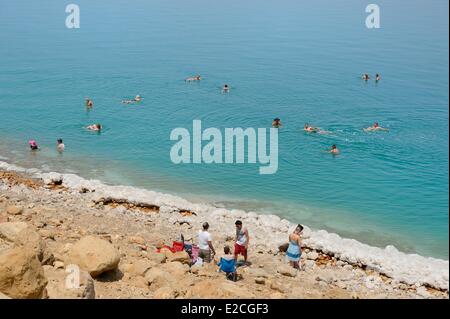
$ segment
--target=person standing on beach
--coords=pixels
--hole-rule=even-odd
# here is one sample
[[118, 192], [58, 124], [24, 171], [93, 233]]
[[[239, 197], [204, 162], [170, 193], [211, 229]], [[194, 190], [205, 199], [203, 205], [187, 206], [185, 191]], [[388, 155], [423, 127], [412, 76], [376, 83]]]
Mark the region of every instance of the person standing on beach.
[[246, 265], [247, 263], [247, 258], [249, 239], [249, 234], [247, 229], [243, 227], [242, 222], [243, 221], [238, 220], [235, 222], [236, 230], [236, 240], [234, 248], [234, 256], [236, 261], [239, 254], [240, 254], [244, 257], [244, 261]]
[[209, 226], [209, 225], [206, 221], [202, 226], [202, 230], [199, 231], [198, 238], [198, 242], [199, 250], [198, 257], [202, 258], [203, 262], [210, 263], [213, 257], [216, 253], [212, 243], [212, 237], [210, 233], [208, 232]]
[[286, 252], [286, 257], [290, 264], [290, 265], [296, 269], [300, 269], [299, 263], [301, 256], [301, 234], [303, 230], [303, 226], [299, 224], [298, 224], [293, 233], [289, 235], [289, 244], [288, 248]]

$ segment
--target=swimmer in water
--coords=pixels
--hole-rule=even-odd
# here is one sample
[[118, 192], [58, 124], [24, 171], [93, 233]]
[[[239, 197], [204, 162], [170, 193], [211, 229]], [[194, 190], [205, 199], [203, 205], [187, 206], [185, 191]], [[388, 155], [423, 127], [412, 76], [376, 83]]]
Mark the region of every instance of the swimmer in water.
[[86, 107], [89, 108], [89, 109], [93, 107], [93, 101], [91, 99], [87, 98], [86, 101]]
[[275, 118], [272, 123], [272, 125], [274, 128], [278, 128], [282, 126], [281, 120], [279, 118]]
[[225, 84], [223, 87], [222, 92], [224, 93], [228, 93], [230, 89], [231, 88], [227, 85], [229, 84]]
[[102, 127], [101, 124], [96, 123], [98, 124], [93, 124], [86, 127], [88, 130], [95, 131], [101, 131]]
[[311, 126], [307, 123], [305, 123], [304, 127], [304, 131], [308, 132], [309, 133], [318, 133], [320, 130], [320, 128], [313, 127]]
[[190, 77], [186, 78], [185, 81], [188, 82], [199, 81], [201, 80], [201, 76], [200, 75], [196, 75], [198, 76]]
[[64, 151], [65, 147], [65, 146], [62, 139], [58, 138], [60, 139], [57, 139], [57, 148], [58, 152], [62, 153]]
[[328, 149], [328, 152], [334, 155], [338, 155], [340, 152], [336, 145], [334, 143], [329, 151]]
[[375, 81], [377, 82], [380, 81], [381, 77], [378, 73], [377, 73], [375, 77]]
[[362, 75], [362, 79], [365, 81], [368, 81], [370, 78], [368, 74], [366, 73]]
[[367, 132], [374, 131], [389, 131], [389, 129], [381, 127], [380, 127], [378, 122], [375, 122], [373, 125], [373, 126], [368, 127], [363, 130]]
[[130, 104], [136, 102], [141, 102], [142, 100], [141, 96], [140, 95], [136, 95], [135, 98], [134, 98], [130, 100], [123, 100], [122, 103], [126, 104]]
[[38, 150], [38, 146], [35, 140], [31, 140], [27, 143], [29, 144], [31, 150]]

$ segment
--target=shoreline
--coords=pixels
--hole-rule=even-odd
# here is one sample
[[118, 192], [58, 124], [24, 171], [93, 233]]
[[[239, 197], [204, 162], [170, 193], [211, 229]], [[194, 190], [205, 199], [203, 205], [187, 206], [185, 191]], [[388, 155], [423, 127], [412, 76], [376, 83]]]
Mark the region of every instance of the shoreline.
[[[22, 154], [31, 153], [15, 149], [14, 154], [9, 153], [14, 143], [4, 148], [0, 146], [0, 154], [5, 155], [1, 160], [23, 166], [17, 169], [26, 169], [30, 172], [57, 172], [61, 174], [75, 174], [87, 180], [95, 180], [107, 185], [129, 186], [136, 189], [149, 190], [164, 194], [169, 194], [193, 203], [198, 203], [230, 210], [242, 210], [260, 215], [275, 215], [283, 219], [299, 222], [306, 225], [315, 230], [323, 230], [329, 233], [335, 233], [344, 238], [353, 239], [366, 245], [383, 249], [387, 246], [393, 246], [398, 250], [405, 253], [442, 260], [448, 260], [448, 244], [439, 237], [437, 238], [419, 234], [424, 241], [410, 235], [415, 232], [408, 227], [397, 231], [396, 227], [397, 223], [378, 223], [375, 216], [368, 216], [350, 207], [335, 209], [329, 209], [330, 205], [316, 205], [312, 203], [303, 201], [299, 203], [288, 199], [264, 200], [260, 201], [254, 197], [241, 197], [222, 192], [211, 193], [206, 189], [196, 189], [190, 192], [182, 191], [190, 187], [180, 187], [174, 176], [155, 173], [154, 169], [144, 178], [139, 174], [118, 163], [111, 166], [98, 167], [96, 162], [87, 161], [83, 158], [64, 157], [65, 162], [49, 164], [45, 162], [52, 162], [54, 154], [58, 154], [54, 148], [45, 149], [42, 160], [38, 162], [31, 162]], [[142, 181], [154, 178], [160, 182], [147, 183]], [[434, 247], [429, 241], [438, 243]], [[188, 179], [185, 183], [190, 183], [193, 179]], [[444, 233], [435, 231], [434, 235]], [[127, 172], [122, 175], [115, 172]], [[20, 153], [20, 158], [15, 156]], [[40, 154], [35, 158], [41, 158]]]
[[[180, 225], [186, 224], [199, 226], [204, 221], [215, 221], [209, 223], [221, 229], [215, 232], [220, 236], [226, 236], [233, 233], [234, 219], [241, 219], [251, 233], [253, 245], [273, 255], [279, 245], [285, 243], [288, 232], [294, 227], [292, 223], [275, 215], [259, 215], [253, 212], [246, 212], [242, 210], [229, 210], [204, 204], [195, 204], [176, 196], [128, 186], [115, 186], [107, 185], [97, 180], [87, 180], [74, 174], [42, 173], [36, 169], [26, 169], [0, 161], [0, 171], [11, 171], [25, 174], [34, 178], [41, 179], [47, 187], [58, 185], [64, 188], [69, 194], [81, 193], [89, 196], [90, 200], [96, 204], [118, 206], [127, 206], [136, 208], [156, 210], [161, 214], [167, 214], [169, 222]], [[363, 244], [353, 239], [347, 239], [323, 230], [312, 231], [309, 227], [305, 226], [303, 242], [306, 249], [317, 251], [327, 255], [342, 263], [363, 269], [372, 271], [392, 279], [396, 283], [419, 287], [423, 286], [443, 291], [449, 291], [449, 262], [431, 257], [425, 257], [414, 254], [406, 254], [399, 251], [394, 246], [388, 246], [383, 249]], [[183, 212], [181, 216], [173, 212]]]

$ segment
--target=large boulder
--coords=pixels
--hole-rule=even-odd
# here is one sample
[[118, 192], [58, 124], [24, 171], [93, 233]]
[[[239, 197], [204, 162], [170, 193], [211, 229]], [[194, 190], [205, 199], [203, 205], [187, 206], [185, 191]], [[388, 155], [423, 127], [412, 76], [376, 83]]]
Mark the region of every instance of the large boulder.
[[54, 260], [53, 256], [48, 250], [45, 242], [38, 233], [32, 230], [31, 228], [27, 227], [20, 231], [15, 238], [14, 243], [16, 247], [21, 247], [28, 250], [32, 251], [38, 258], [40, 262], [44, 265], [52, 264]]
[[28, 225], [24, 222], [9, 222], [5, 223], [0, 223], [0, 238], [13, 242], [14, 242], [18, 234], [24, 229], [28, 227]]
[[[79, 273], [75, 272], [67, 272], [63, 269], [57, 269], [50, 266], [44, 266], [44, 273], [48, 280], [47, 293], [49, 299], [95, 299], [95, 292], [94, 281], [88, 272], [80, 269]], [[69, 276], [73, 275], [77, 276], [74, 281], [71, 281], [69, 277]]]
[[93, 236], [85, 236], [72, 246], [69, 252], [68, 259], [66, 264], [74, 264], [87, 271], [92, 277], [96, 277], [107, 271], [116, 269], [120, 261], [120, 255], [118, 250], [109, 242], [100, 238]]
[[39, 299], [43, 297], [45, 288], [47, 283], [42, 266], [34, 252], [20, 247], [17, 247], [0, 252], [0, 291], [11, 298], [24, 299]]

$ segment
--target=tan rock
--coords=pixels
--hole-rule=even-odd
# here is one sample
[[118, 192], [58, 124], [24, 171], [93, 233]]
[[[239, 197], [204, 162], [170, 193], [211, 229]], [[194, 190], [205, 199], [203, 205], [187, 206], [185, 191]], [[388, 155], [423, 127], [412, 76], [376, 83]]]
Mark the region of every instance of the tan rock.
[[0, 226], [0, 238], [2, 238], [9, 241], [14, 242], [19, 232], [28, 227], [28, 225], [24, 222], [9, 222], [7, 223], [1, 223]]
[[44, 238], [50, 239], [54, 240], [55, 238], [55, 232], [54, 232], [50, 230], [45, 229], [41, 229], [37, 232]]
[[17, 247], [0, 252], [0, 291], [12, 298], [25, 299], [38, 299], [43, 297], [45, 288], [47, 284], [47, 279], [45, 278], [43, 269], [36, 255], [32, 252], [20, 247]]
[[166, 262], [166, 258], [165, 254], [159, 253], [149, 253], [147, 256], [147, 257], [152, 263], [156, 264], [160, 264]]
[[53, 267], [57, 269], [64, 269], [65, 264], [63, 263], [65, 262], [60, 261], [56, 261], [53, 263]]
[[164, 247], [160, 249], [160, 253], [164, 254], [167, 258], [173, 254], [171, 250], [165, 247]]
[[152, 264], [150, 261], [141, 259], [131, 263], [127, 270], [128, 273], [138, 276], [145, 276], [145, 274], [148, 270], [152, 268]]
[[44, 270], [45, 275], [48, 279], [47, 292], [49, 299], [95, 299], [95, 292], [94, 281], [87, 271], [79, 270], [79, 274], [74, 267], [73, 272], [62, 269], [56, 269], [45, 265]]
[[92, 277], [96, 277], [107, 271], [116, 269], [120, 261], [120, 255], [118, 250], [109, 242], [94, 236], [86, 236], [81, 239], [70, 248], [68, 259], [68, 263], [77, 264], [80, 268], [89, 272]]
[[128, 239], [129, 243], [141, 245], [145, 245], [146, 243], [145, 239], [139, 236], [130, 236]]
[[6, 210], [8, 214], [13, 215], [18, 215], [22, 214], [23, 211], [23, 207], [19, 206], [12, 205], [8, 206]]
[[255, 277], [268, 278], [269, 276], [269, 275], [264, 269], [258, 268], [252, 269], [254, 268], [249, 268], [247, 271], [247, 273], [251, 276]]
[[47, 246], [44, 240], [40, 236], [37, 232], [33, 231], [31, 228], [27, 227], [19, 232], [16, 237], [14, 242], [15, 246], [24, 248], [33, 252], [38, 258], [41, 264], [45, 265], [52, 264], [54, 260], [53, 255], [48, 251]]
[[295, 277], [297, 275], [298, 271], [294, 268], [288, 265], [282, 265], [277, 268], [277, 272], [285, 276], [291, 277]]
[[181, 252], [172, 253], [167, 255], [167, 261], [170, 262], [180, 262], [185, 264], [189, 264], [190, 263], [190, 259], [189, 254], [185, 251], [179, 251]]
[[150, 287], [150, 290], [156, 291], [158, 289], [162, 287], [171, 285], [174, 281], [174, 280], [169, 273], [158, 268], [152, 268], [146, 272], [145, 277]]
[[263, 277], [256, 277], [255, 279], [255, 283], [264, 285], [266, 282], [265, 278]]
[[270, 288], [278, 292], [282, 293], [286, 293], [288, 290], [288, 288], [280, 283], [281, 282], [275, 281], [270, 283]]

